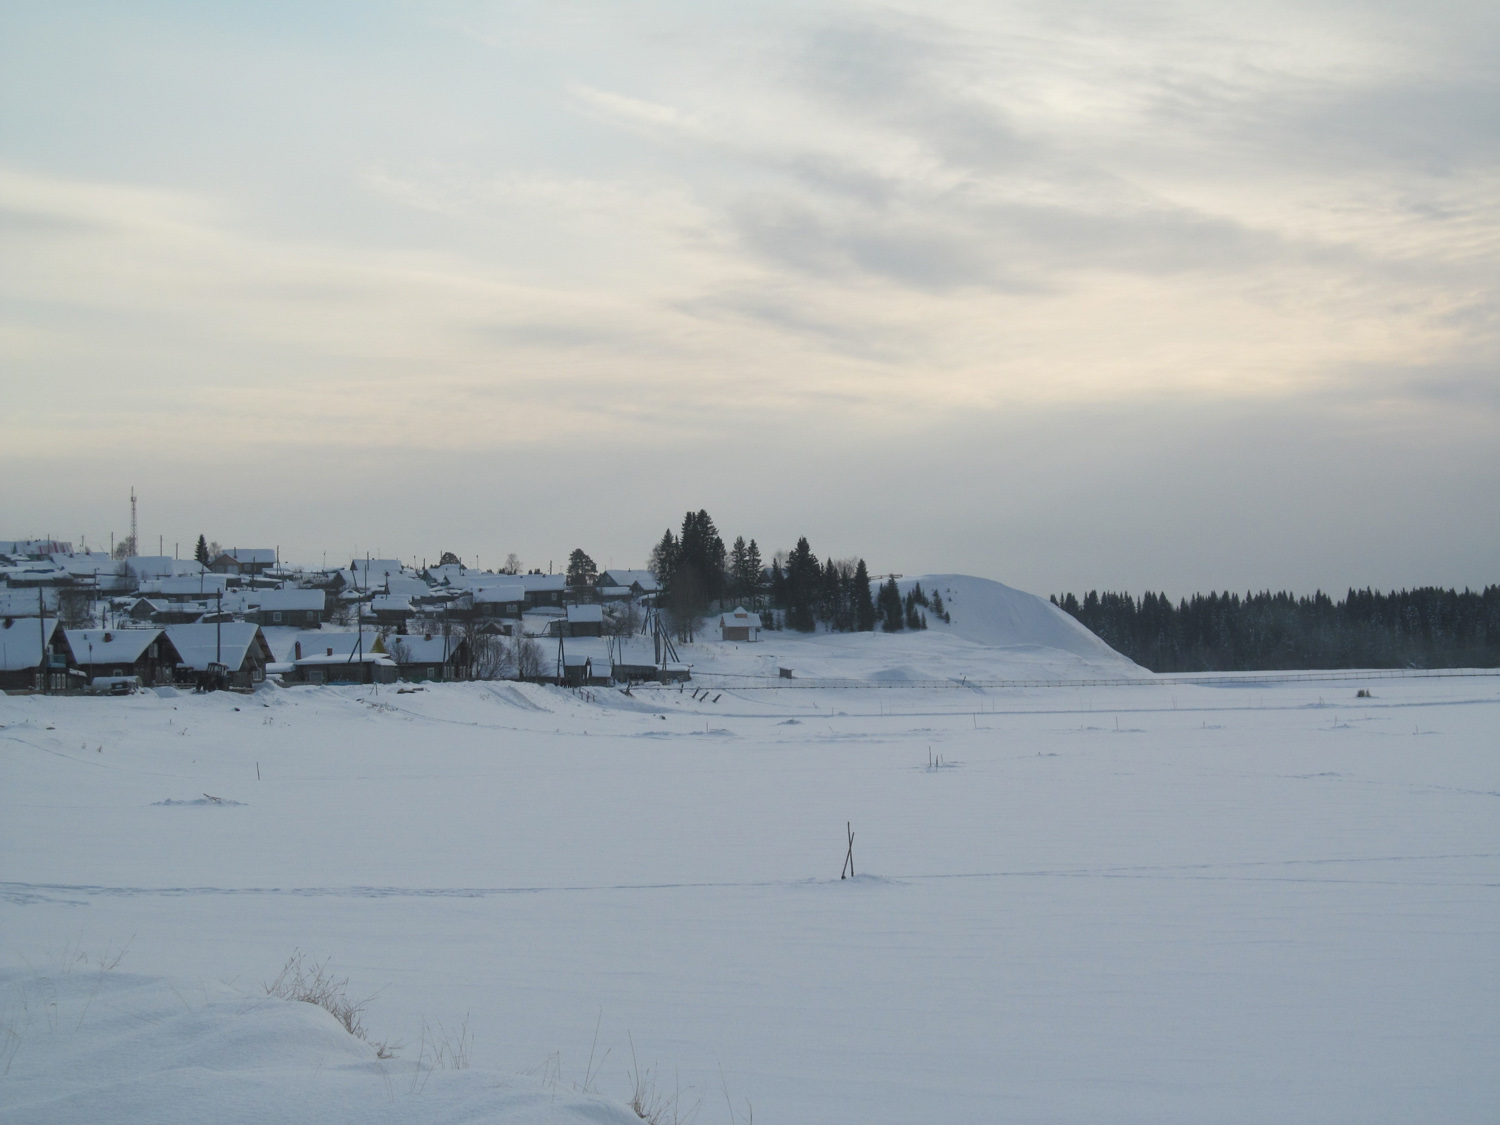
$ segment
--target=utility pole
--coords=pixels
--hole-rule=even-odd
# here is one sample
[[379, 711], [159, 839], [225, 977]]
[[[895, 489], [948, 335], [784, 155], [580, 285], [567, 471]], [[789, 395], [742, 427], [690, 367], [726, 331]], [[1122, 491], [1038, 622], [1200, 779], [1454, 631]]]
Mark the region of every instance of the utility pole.
[[131, 516], [130, 545], [132, 554], [139, 554], [139, 545], [137, 535], [137, 498], [133, 485], [130, 492]]
[[41, 661], [41, 689], [43, 694], [48, 694], [50, 675], [50, 670], [47, 651], [45, 621], [45, 601], [43, 591], [43, 587], [38, 585], [39, 609], [39, 630]]

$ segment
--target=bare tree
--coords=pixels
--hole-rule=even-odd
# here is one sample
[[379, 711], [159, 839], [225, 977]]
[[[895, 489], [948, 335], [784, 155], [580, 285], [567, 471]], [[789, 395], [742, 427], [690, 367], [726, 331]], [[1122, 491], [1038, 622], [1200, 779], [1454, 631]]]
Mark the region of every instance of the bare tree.
[[515, 639], [514, 648], [517, 676], [523, 679], [536, 679], [542, 674], [543, 657], [542, 650], [535, 640], [519, 633]]

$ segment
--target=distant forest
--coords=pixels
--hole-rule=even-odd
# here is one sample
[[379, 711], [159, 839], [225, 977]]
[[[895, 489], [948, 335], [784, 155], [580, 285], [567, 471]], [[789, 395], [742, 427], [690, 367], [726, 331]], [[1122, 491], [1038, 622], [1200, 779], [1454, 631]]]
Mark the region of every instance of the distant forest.
[[1081, 600], [1071, 593], [1050, 598], [1116, 650], [1154, 672], [1234, 671], [1337, 668], [1500, 667], [1500, 586], [1487, 586], [1481, 593], [1429, 587], [1390, 593], [1352, 590], [1338, 602], [1322, 592], [1303, 598], [1288, 593], [1196, 594], [1174, 605], [1164, 594], [1146, 593], [1137, 600], [1127, 593], [1089, 592]]

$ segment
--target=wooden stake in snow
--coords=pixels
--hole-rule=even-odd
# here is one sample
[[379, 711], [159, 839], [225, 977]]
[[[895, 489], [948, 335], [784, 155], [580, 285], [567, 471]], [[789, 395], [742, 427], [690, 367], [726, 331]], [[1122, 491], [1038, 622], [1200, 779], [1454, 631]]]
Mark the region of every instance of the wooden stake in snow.
[[852, 822], [846, 822], [846, 829], [848, 836], [848, 850], [846, 854], [846, 860], [841, 872], [841, 880], [845, 878], [854, 876], [854, 868], [852, 856], [852, 843], [854, 836], [852, 829]]

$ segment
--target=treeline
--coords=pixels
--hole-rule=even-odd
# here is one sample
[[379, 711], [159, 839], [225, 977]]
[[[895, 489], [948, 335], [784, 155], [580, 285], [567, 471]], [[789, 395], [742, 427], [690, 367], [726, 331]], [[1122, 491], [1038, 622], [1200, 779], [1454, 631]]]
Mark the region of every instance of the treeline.
[[777, 552], [766, 566], [756, 540], [738, 537], [727, 551], [711, 516], [704, 510], [686, 513], [679, 534], [669, 528], [652, 550], [649, 567], [663, 588], [657, 602], [680, 637], [690, 640], [699, 621], [717, 608], [740, 603], [761, 613], [764, 628], [812, 632], [821, 627], [837, 632], [914, 629], [927, 628], [925, 610], [948, 619], [939, 595], [926, 596], [918, 585], [903, 596], [892, 579], [882, 586], [878, 598], [872, 595], [870, 574], [863, 558], [819, 560], [804, 536], [791, 551]]
[[1429, 587], [1388, 593], [1352, 589], [1338, 602], [1322, 592], [1303, 598], [1284, 592], [1198, 594], [1174, 604], [1163, 594], [1147, 593], [1137, 599], [1127, 593], [1089, 592], [1080, 600], [1071, 593], [1050, 599], [1118, 651], [1155, 672], [1230, 671], [1337, 668], [1500, 667], [1500, 586], [1487, 586], [1481, 593]]

